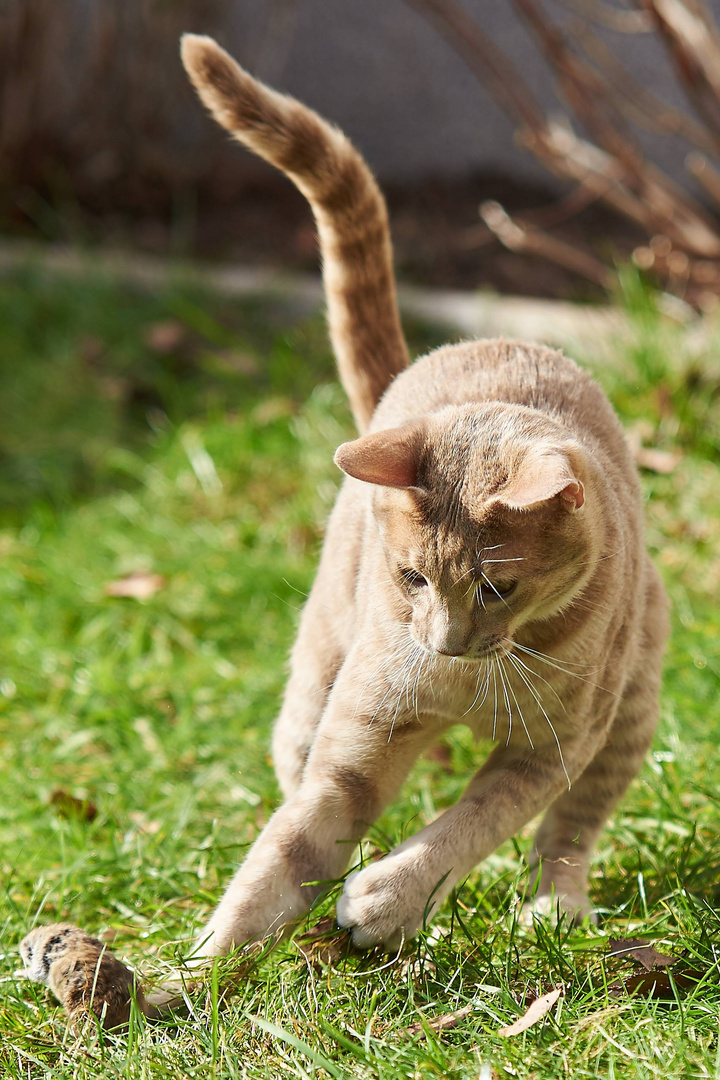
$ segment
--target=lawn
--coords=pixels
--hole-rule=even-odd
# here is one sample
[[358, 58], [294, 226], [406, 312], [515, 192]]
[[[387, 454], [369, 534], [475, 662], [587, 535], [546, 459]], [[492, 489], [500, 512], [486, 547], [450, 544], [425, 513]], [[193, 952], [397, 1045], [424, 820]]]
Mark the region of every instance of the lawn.
[[[34, 923], [68, 919], [97, 934], [153, 982], [174, 966], [278, 799], [268, 749], [299, 609], [312, 580], [325, 520], [339, 482], [331, 452], [353, 432], [319, 318], [292, 321], [273, 302], [230, 304], [181, 282], [154, 296], [133, 292], [91, 273], [82, 282], [54, 279], [30, 267], [18, 277], [0, 279], [0, 373], [4, 393], [0, 440], [0, 859], [2, 890], [0, 970], [0, 1072], [3, 1077], [379, 1077], [599, 1077], [676, 1078], [720, 1076], [720, 809], [716, 776], [720, 774], [720, 338], [698, 342], [658, 317], [652, 295], [629, 278], [626, 292], [634, 333], [596, 371], [630, 430], [660, 456], [661, 471], [643, 471], [649, 541], [673, 600], [674, 632], [667, 658], [661, 722], [651, 755], [603, 838], [590, 885], [603, 916], [600, 928], [522, 928], [517, 919], [530, 828], [475, 870], [428, 934], [398, 957], [357, 954], [334, 939], [291, 937], [254, 962], [231, 995], [221, 1001], [222, 970], [185, 1013], [153, 1027], [137, 1020], [126, 1035], [68, 1035], [61, 1010], [43, 987], [17, 979], [17, 943]], [[459, 727], [432, 757], [418, 765], [401, 798], [370, 833], [365, 852], [386, 851], [457, 798], [483, 750]], [[664, 1000], [622, 986], [640, 965], [607, 954], [610, 938], [642, 937], [678, 959], [691, 976], [666, 979]], [[564, 993], [545, 1019], [522, 1034], [504, 1039], [497, 1031], [520, 1017], [534, 997], [560, 986]], [[144, 598], [108, 594], [132, 574], [153, 593]], [[415, 352], [442, 340], [428, 328], [413, 327]], [[464, 1008], [458, 1023], [438, 1032], [431, 1022]], [[332, 910], [331, 892], [300, 932]]]

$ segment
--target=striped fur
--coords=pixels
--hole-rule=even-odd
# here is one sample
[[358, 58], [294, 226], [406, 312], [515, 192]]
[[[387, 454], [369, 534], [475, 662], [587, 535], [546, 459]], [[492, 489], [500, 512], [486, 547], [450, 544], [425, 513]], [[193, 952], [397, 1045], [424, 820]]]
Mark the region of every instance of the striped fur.
[[313, 210], [319, 234], [330, 334], [342, 381], [360, 432], [365, 430], [379, 400], [393, 378], [408, 365], [409, 359], [398, 313], [386, 204], [365, 162], [343, 133], [293, 98], [274, 91], [249, 75], [209, 37], [186, 34], [182, 40], [181, 59], [202, 101], [220, 125], [251, 150], [285, 173], [307, 198]]

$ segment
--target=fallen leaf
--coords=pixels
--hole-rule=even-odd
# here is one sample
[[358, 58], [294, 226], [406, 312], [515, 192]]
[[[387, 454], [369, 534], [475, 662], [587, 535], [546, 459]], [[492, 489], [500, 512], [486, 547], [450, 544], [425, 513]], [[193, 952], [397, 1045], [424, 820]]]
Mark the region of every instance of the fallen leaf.
[[647, 971], [657, 968], [667, 967], [675, 963], [676, 958], [657, 951], [652, 943], [639, 939], [610, 939], [609, 945], [608, 956], [626, 958], [635, 960], [642, 964]]
[[256, 358], [250, 354], [234, 350], [215, 350], [211, 355], [212, 361], [216, 363], [218, 367], [245, 375], [250, 376], [258, 374], [260, 367]]
[[175, 351], [185, 341], [187, 334], [187, 327], [176, 319], [160, 320], [152, 324], [147, 329], [145, 335], [146, 344], [155, 352], [165, 354]]
[[428, 977], [434, 977], [437, 973], [437, 966], [433, 961], [426, 959], [421, 959], [415, 955], [411, 955], [402, 961], [399, 968], [399, 974], [404, 977], [410, 977], [416, 982]]
[[295, 938], [295, 944], [307, 962], [316, 970], [320, 970], [324, 967], [332, 967], [346, 954], [350, 946], [350, 935], [348, 931], [339, 930], [334, 916], [329, 915], [322, 918], [309, 930]]
[[266, 425], [280, 419], [284, 419], [290, 417], [297, 411], [295, 403], [290, 398], [282, 397], [272, 397], [266, 399], [253, 410], [253, 417], [256, 422], [261, 425]]
[[640, 467], [657, 473], [666, 475], [672, 473], [681, 461], [681, 454], [677, 451], [666, 451], [643, 445], [645, 439], [652, 438], [653, 432], [647, 428], [640, 422], [632, 429], [626, 433], [627, 441], [636, 463]]
[[148, 599], [166, 584], [166, 579], [161, 575], [144, 571], [134, 571], [121, 578], [106, 584], [104, 591], [106, 595], [117, 597], [128, 597], [140, 600]]
[[672, 473], [680, 463], [681, 457], [679, 453], [660, 450], [641, 446], [635, 450], [635, 456], [636, 464], [640, 467], [659, 474], [667, 475]]
[[608, 990], [612, 995], [633, 994], [647, 998], [657, 998], [667, 1000], [676, 1000], [676, 990], [685, 991], [693, 988], [703, 976], [703, 972], [693, 969], [680, 967], [646, 971], [616, 981], [609, 985]]
[[89, 822], [93, 821], [97, 815], [97, 807], [91, 799], [80, 799], [74, 796], [64, 789], [56, 788], [50, 795], [50, 804], [60, 816], [67, 818], [74, 817]]
[[150, 835], [156, 835], [160, 830], [161, 826], [159, 822], [147, 818], [146, 815], [139, 811], [131, 811], [128, 816], [138, 832]]
[[106, 344], [102, 339], [95, 335], [86, 334], [88, 335], [82, 335], [78, 342], [78, 349], [81, 359], [85, 362], [91, 365], [95, 364], [106, 350]]
[[116, 401], [121, 401], [129, 398], [132, 391], [132, 386], [129, 381], [120, 377], [109, 375], [103, 375], [99, 381], [99, 390], [100, 394], [105, 400]]
[[454, 772], [452, 764], [452, 757], [450, 749], [446, 744], [439, 742], [434, 745], [430, 750], [426, 756], [440, 764], [444, 771], [450, 773]]
[[406, 1036], [413, 1036], [425, 1033], [427, 1029], [436, 1032], [450, 1029], [454, 1027], [464, 1019], [471, 1015], [474, 1010], [475, 1006], [470, 1004], [454, 1012], [448, 1013], [428, 1021], [416, 1023], [405, 1029]]
[[540, 1021], [554, 1006], [562, 994], [563, 988], [559, 987], [535, 999], [526, 1011], [524, 1015], [511, 1025], [498, 1030], [499, 1036], [510, 1037], [520, 1034]]

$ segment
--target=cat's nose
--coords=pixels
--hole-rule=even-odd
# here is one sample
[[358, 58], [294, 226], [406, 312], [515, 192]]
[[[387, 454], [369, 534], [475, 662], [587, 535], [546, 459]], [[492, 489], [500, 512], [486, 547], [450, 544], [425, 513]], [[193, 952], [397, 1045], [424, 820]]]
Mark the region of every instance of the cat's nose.
[[467, 649], [464, 647], [460, 648], [454, 649], [453, 650], [442, 648], [436, 648], [435, 650], [438, 654], [448, 656], [463, 656], [467, 655]]
[[463, 656], [467, 654], [471, 644], [472, 634], [472, 627], [468, 620], [451, 618], [444, 614], [438, 616], [433, 620], [430, 638], [430, 643], [434, 651], [442, 655], [453, 656]]

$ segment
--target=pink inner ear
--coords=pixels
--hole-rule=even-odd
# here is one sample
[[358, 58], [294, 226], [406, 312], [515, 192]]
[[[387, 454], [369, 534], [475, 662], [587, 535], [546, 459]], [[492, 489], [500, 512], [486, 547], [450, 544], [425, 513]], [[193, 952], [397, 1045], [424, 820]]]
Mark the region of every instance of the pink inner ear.
[[584, 489], [582, 483], [574, 476], [572, 467], [565, 454], [554, 452], [543, 454], [527, 460], [522, 464], [518, 473], [498, 495], [497, 499], [511, 508], [523, 509], [546, 501], [557, 495], [561, 496], [563, 506], [570, 512], [574, 512], [584, 504]]
[[567, 504], [568, 508], [571, 512], [580, 508], [584, 503], [584, 487], [580, 481], [574, 481], [569, 484], [560, 492], [563, 502]]
[[426, 428], [424, 421], [415, 421], [399, 427], [365, 435], [353, 441], [341, 445], [336, 452], [334, 459], [336, 464], [349, 475], [368, 483], [397, 488], [411, 488], [416, 486], [418, 462], [425, 439]]

